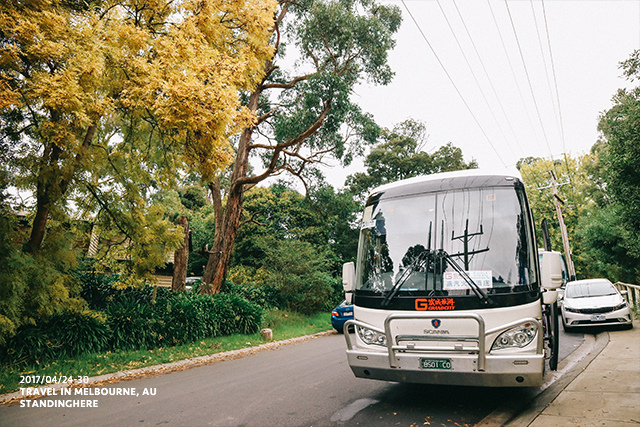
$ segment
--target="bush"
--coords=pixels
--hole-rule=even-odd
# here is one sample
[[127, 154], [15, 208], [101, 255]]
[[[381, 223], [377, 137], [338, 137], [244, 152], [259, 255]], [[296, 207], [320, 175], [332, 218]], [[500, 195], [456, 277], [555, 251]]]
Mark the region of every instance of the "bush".
[[103, 273], [89, 272], [84, 272], [76, 275], [81, 284], [82, 289], [80, 295], [88, 304], [91, 309], [98, 310], [105, 309], [109, 304], [117, 302], [129, 302], [133, 301], [139, 304], [151, 304], [154, 298], [154, 291], [156, 294], [155, 298], [160, 298], [172, 292], [159, 286], [156, 290], [151, 286], [137, 287], [133, 286], [127, 287], [117, 287], [118, 275], [107, 275]]
[[76, 275], [77, 279], [80, 281], [82, 289], [80, 295], [88, 304], [91, 309], [105, 309], [109, 301], [112, 301], [117, 290], [113, 287], [113, 283], [116, 279], [116, 277], [106, 275], [106, 274], [91, 272], [83, 272]]
[[94, 353], [103, 351], [108, 348], [109, 336], [109, 331], [103, 315], [99, 313], [87, 310], [79, 312], [68, 312], [55, 314], [49, 318], [45, 325], [47, 330], [46, 334], [56, 342], [59, 349], [58, 352], [62, 357], [74, 357], [80, 354]]
[[105, 311], [110, 332], [109, 345], [110, 349], [119, 349], [128, 350], [153, 348], [159, 345], [162, 339], [157, 329], [161, 329], [158, 324], [163, 322], [155, 316], [150, 305], [141, 303], [133, 299], [122, 298], [108, 305]]
[[9, 340], [6, 345], [0, 348], [0, 359], [5, 363], [38, 363], [61, 358], [70, 358], [81, 354], [104, 351], [109, 347], [109, 330], [102, 314], [86, 310], [78, 312], [69, 311], [54, 314], [35, 325], [22, 326], [16, 335]]
[[279, 290], [273, 287], [265, 285], [237, 284], [226, 280], [222, 292], [226, 293], [239, 295], [248, 301], [260, 306], [262, 309], [267, 310], [274, 308], [283, 308], [283, 302]]
[[210, 296], [180, 293], [161, 299], [154, 306], [155, 317], [164, 321], [158, 324], [162, 328], [158, 332], [169, 345], [173, 345], [191, 342], [199, 340], [203, 338], [219, 335], [220, 328], [213, 314], [210, 310]]
[[[219, 316], [218, 321], [226, 325], [229, 329], [223, 329], [223, 333], [232, 334], [232, 333], [251, 334], [259, 330], [262, 318], [262, 309], [257, 305], [250, 302], [238, 295], [228, 294], [223, 293], [216, 296], [215, 301], [215, 305], [218, 310]], [[224, 317], [219, 315], [224, 313]]]
[[223, 293], [213, 296], [182, 292], [172, 292], [158, 288], [155, 302], [152, 287], [119, 289], [113, 286], [113, 277], [92, 273], [82, 275], [82, 296], [86, 298], [89, 306], [98, 310], [71, 310], [51, 314], [31, 325], [24, 325], [18, 328], [16, 335], [6, 341], [5, 345], [0, 346], [0, 361], [4, 363], [36, 363], [109, 350], [125, 350], [148, 349], [160, 346], [170, 346], [192, 342], [206, 338], [237, 333], [250, 334], [259, 331], [262, 318], [262, 307], [243, 298], [239, 293]]

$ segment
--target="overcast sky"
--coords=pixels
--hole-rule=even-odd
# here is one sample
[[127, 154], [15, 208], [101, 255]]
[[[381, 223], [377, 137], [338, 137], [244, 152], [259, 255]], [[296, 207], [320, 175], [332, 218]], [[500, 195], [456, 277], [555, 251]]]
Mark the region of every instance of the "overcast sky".
[[[409, 118], [425, 122], [429, 136], [427, 150], [432, 151], [449, 142], [462, 149], [466, 160], [476, 159], [481, 167], [513, 167], [520, 158], [529, 156], [561, 158], [564, 151], [574, 156], [586, 153], [598, 139], [597, 124], [600, 113], [611, 107], [611, 99], [618, 88], [634, 86], [621, 77], [619, 62], [627, 59], [633, 50], [640, 48], [640, 0], [626, 0], [498, 0], [394, 0], [382, 2], [401, 7], [403, 19], [395, 50], [390, 54], [389, 62], [396, 74], [393, 82], [387, 86], [361, 86], [356, 89], [355, 98], [365, 111], [372, 113], [380, 126], [389, 127]], [[336, 168], [328, 173], [334, 186], [343, 186], [345, 174], [359, 170], [356, 165], [347, 171]]]

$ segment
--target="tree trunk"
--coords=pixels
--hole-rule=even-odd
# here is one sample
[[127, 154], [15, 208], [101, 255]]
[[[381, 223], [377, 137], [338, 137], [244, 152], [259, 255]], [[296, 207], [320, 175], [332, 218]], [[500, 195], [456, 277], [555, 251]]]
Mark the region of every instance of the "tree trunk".
[[230, 260], [241, 217], [243, 198], [242, 193], [230, 194], [227, 201], [224, 217], [224, 227], [220, 232], [216, 229], [214, 237], [214, 244], [209, 256], [202, 281], [204, 285], [202, 288], [203, 293], [215, 294], [219, 292], [222, 286], [226, 274], [226, 270]]
[[[201, 293], [216, 294], [220, 291], [226, 274], [226, 270], [231, 257], [234, 243], [240, 223], [242, 212], [244, 185], [238, 181], [246, 176], [248, 165], [250, 146], [253, 131], [253, 127], [243, 129], [239, 142], [231, 177], [229, 193], [227, 197], [226, 208], [222, 210], [220, 187], [219, 180], [209, 184], [214, 200], [214, 213], [216, 217], [216, 226], [213, 246], [209, 254], [202, 281]], [[262, 90], [260, 87], [251, 94], [248, 106], [250, 110], [256, 112], [258, 105], [258, 101]]]
[[84, 158], [96, 131], [96, 125], [89, 125], [82, 144], [79, 148], [73, 163], [64, 170], [60, 170], [58, 166], [61, 150], [57, 145], [50, 146], [43, 155], [47, 164], [52, 165], [44, 167], [39, 171], [37, 188], [36, 193], [37, 204], [36, 212], [29, 241], [26, 245], [25, 251], [31, 253], [37, 252], [41, 247], [44, 237], [47, 223], [52, 204], [57, 203], [64, 196], [73, 177], [76, 172], [76, 168]]
[[189, 250], [189, 222], [187, 217], [182, 215], [178, 217], [178, 224], [184, 229], [184, 239], [182, 247], [175, 251], [174, 256], [174, 268], [172, 282], [172, 291], [181, 291], [185, 290], [185, 284], [187, 273]]
[[50, 211], [50, 204], [48, 194], [45, 196], [37, 198], [37, 206], [35, 215], [29, 240], [25, 246], [25, 252], [34, 253], [41, 247], [45, 232], [49, 213]]

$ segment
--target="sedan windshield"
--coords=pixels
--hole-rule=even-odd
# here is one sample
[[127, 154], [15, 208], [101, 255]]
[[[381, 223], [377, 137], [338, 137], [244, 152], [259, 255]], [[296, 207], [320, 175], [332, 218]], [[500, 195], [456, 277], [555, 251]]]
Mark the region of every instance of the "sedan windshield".
[[617, 294], [617, 291], [611, 283], [607, 281], [588, 281], [590, 282], [576, 283], [569, 283], [566, 288], [565, 294], [565, 298], [580, 298], [613, 295]]

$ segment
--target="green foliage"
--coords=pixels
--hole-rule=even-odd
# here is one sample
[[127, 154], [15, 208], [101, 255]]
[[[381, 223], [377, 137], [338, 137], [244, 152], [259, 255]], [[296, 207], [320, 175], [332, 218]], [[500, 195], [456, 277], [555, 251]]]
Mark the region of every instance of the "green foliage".
[[22, 326], [17, 334], [7, 341], [6, 346], [0, 346], [0, 360], [6, 363], [38, 363], [60, 358], [72, 358], [82, 354], [99, 352], [108, 348], [109, 330], [101, 314], [87, 310], [78, 312], [68, 311], [54, 314], [35, 325]]
[[330, 260], [330, 272], [335, 275], [340, 274], [342, 264], [353, 259], [357, 250], [358, 232], [352, 226], [360, 207], [349, 192], [336, 192], [333, 188], [326, 186], [310, 189], [306, 197], [278, 183], [268, 188], [256, 187], [246, 193], [243, 207], [245, 214], [253, 220], [248, 222], [239, 230], [234, 247], [232, 262], [234, 266], [243, 266], [257, 269], [265, 265], [266, 254], [264, 248], [270, 245], [265, 243], [271, 239], [278, 241], [289, 239], [294, 239], [310, 243], [319, 251], [325, 252]]
[[146, 304], [142, 304], [132, 299], [121, 299], [108, 305], [105, 312], [110, 331], [110, 336], [109, 347], [112, 349], [126, 349], [130, 350], [139, 348], [144, 349], [152, 348], [160, 344], [160, 338], [158, 331], [159, 327], [162, 323], [161, 319], [157, 319], [151, 306]]
[[355, 261], [358, 245], [359, 231], [356, 225], [358, 215], [361, 209], [359, 204], [348, 190], [336, 191], [331, 187], [327, 186], [312, 189], [308, 194], [310, 208], [316, 211], [321, 219], [320, 226], [324, 228], [328, 245], [330, 249], [329, 254], [332, 258], [331, 263], [331, 271], [334, 276], [342, 276], [342, 264], [349, 261]]
[[250, 334], [259, 331], [262, 318], [262, 307], [248, 301], [238, 294], [224, 293], [214, 296], [183, 292], [179, 293], [159, 289], [154, 293], [151, 287], [122, 289], [115, 286], [112, 278], [96, 273], [87, 273], [79, 276], [84, 282], [82, 294], [87, 297], [89, 305], [95, 310], [64, 311], [46, 315], [33, 324], [20, 327], [15, 335], [7, 340], [5, 345], [0, 345], [0, 360], [4, 363], [33, 363], [105, 351], [146, 349], [183, 344], [207, 338], [237, 333]]
[[[613, 98], [613, 106], [600, 117], [599, 128], [602, 138], [592, 149], [591, 157], [592, 161], [587, 165], [593, 182], [591, 194], [594, 202], [580, 218], [578, 233], [583, 243], [585, 258], [590, 274], [631, 283], [640, 283], [640, 87], [630, 90], [620, 89]], [[640, 50], [635, 50], [629, 59], [621, 63], [624, 74], [630, 81], [639, 79]]]
[[265, 284], [278, 289], [285, 305], [288, 309], [307, 314], [330, 309], [335, 302], [334, 288], [333, 284], [334, 280], [328, 272], [329, 262], [327, 256], [308, 243], [295, 240], [286, 240], [279, 242], [271, 241], [270, 245], [264, 247], [266, 255], [266, 273]]
[[105, 350], [108, 344], [109, 331], [103, 315], [99, 313], [87, 310], [84, 310], [79, 312], [69, 311], [52, 315], [45, 323], [44, 327], [48, 336], [58, 344], [53, 347], [59, 347], [58, 353], [64, 357], [74, 357], [80, 354], [96, 353]]
[[617, 205], [611, 203], [605, 207], [595, 205], [590, 208], [585, 216], [581, 217], [576, 232], [584, 252], [586, 277], [605, 277], [612, 281], [621, 281], [627, 283], [636, 282], [640, 276], [640, 264], [637, 259], [631, 256], [625, 245], [628, 240], [628, 232], [620, 220], [620, 215]]
[[391, 130], [385, 129], [382, 133], [381, 142], [372, 149], [365, 161], [366, 173], [359, 172], [347, 178], [347, 184], [353, 193], [363, 198], [372, 188], [383, 184], [421, 175], [426, 175], [441, 172], [477, 168], [477, 163], [473, 161], [466, 163], [463, 158], [462, 151], [450, 143], [441, 147], [432, 154], [424, 151], [427, 141], [426, 128], [424, 124], [414, 120], [410, 119], [397, 125]]
[[235, 333], [250, 334], [258, 331], [261, 323], [262, 309], [255, 304], [251, 303], [238, 295], [228, 294], [223, 293], [213, 298], [215, 312], [218, 313], [218, 324], [221, 325], [221, 335], [228, 335]]
[[593, 173], [594, 155], [585, 155], [575, 158], [568, 156], [562, 161], [554, 161], [538, 158], [529, 158], [523, 159], [517, 164], [523, 178], [536, 225], [537, 241], [539, 249], [544, 247], [541, 223], [546, 217], [548, 224], [552, 249], [564, 253], [562, 238], [559, 223], [555, 209], [553, 194], [550, 186], [550, 176], [549, 171], [554, 171], [558, 185], [558, 195], [564, 202], [562, 209], [564, 222], [567, 229], [571, 251], [577, 277], [582, 278], [589, 277], [592, 267], [591, 262], [584, 257], [584, 244], [577, 232], [578, 223], [584, 218], [591, 206], [595, 204], [599, 196], [598, 190], [595, 186]]
[[[226, 281], [222, 291], [223, 293], [234, 294], [238, 295], [250, 302], [259, 306], [264, 310], [269, 310], [275, 308], [279, 308], [283, 307], [282, 300], [280, 293], [276, 288], [259, 284], [249, 283], [246, 282], [239, 284], [230, 281]], [[234, 280], [239, 280], [239, 276], [238, 271], [234, 271], [232, 275]]]
[[183, 188], [178, 191], [181, 202], [183, 206], [192, 211], [194, 211], [203, 207], [206, 205], [206, 192], [204, 188], [200, 186], [193, 185]]
[[18, 327], [24, 323], [25, 319], [23, 305], [23, 299], [25, 295], [27, 286], [26, 279], [22, 273], [29, 262], [21, 253], [16, 243], [18, 232], [18, 222], [16, 216], [5, 211], [0, 213], [0, 337], [0, 345], [4, 344], [6, 339], [14, 335]]
[[606, 141], [601, 153], [603, 178], [606, 183], [607, 193], [611, 200], [618, 205], [619, 220], [626, 230], [627, 234], [624, 245], [631, 256], [640, 262], [640, 114], [640, 87], [632, 90], [619, 90], [613, 100], [614, 106], [603, 115], [598, 126]]
[[214, 239], [215, 223], [215, 217], [212, 205], [207, 205], [195, 212], [190, 217], [190, 226], [193, 251], [189, 254], [188, 275], [202, 276], [204, 268], [207, 262], [207, 258], [197, 251], [199, 251], [212, 243]]
[[33, 325], [39, 320], [67, 310], [80, 310], [83, 302], [76, 297], [78, 289], [71, 273], [76, 266], [76, 257], [74, 249], [73, 229], [66, 223], [52, 222], [48, 233], [51, 238], [47, 240], [40, 251], [34, 254], [22, 252], [19, 243], [27, 237], [19, 228], [19, 222], [14, 212], [0, 208], [0, 346], [16, 333], [22, 325]]

